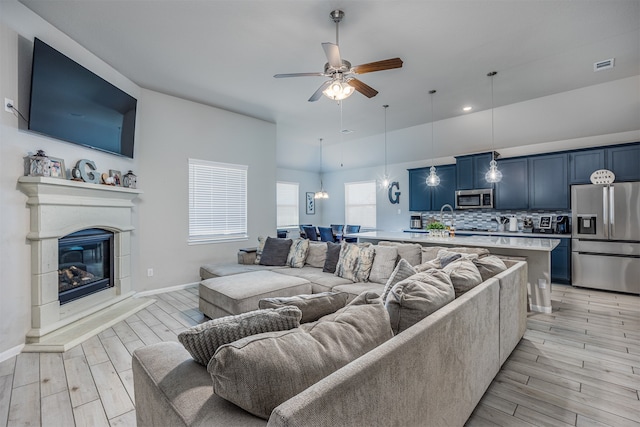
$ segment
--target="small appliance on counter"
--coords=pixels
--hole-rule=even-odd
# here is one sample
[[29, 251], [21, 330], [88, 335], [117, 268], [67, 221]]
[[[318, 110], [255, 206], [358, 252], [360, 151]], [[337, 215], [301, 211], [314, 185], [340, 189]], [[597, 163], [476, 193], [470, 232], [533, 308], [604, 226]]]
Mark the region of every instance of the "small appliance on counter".
[[422, 221], [422, 215], [411, 215], [410, 226], [411, 229], [421, 229], [423, 228]]
[[553, 221], [553, 215], [541, 215], [539, 222], [539, 228], [534, 228], [533, 233], [549, 234], [554, 234]]
[[569, 224], [569, 216], [565, 215], [557, 215], [556, 218], [555, 232], [558, 234], [568, 234], [570, 233]]
[[533, 232], [533, 221], [532, 217], [525, 217], [523, 220], [523, 227], [522, 231], [526, 233], [530, 233]]
[[508, 231], [511, 232], [517, 232], [518, 230], [518, 225], [517, 216], [515, 215], [509, 215], [508, 218], [509, 220], [508, 225]]

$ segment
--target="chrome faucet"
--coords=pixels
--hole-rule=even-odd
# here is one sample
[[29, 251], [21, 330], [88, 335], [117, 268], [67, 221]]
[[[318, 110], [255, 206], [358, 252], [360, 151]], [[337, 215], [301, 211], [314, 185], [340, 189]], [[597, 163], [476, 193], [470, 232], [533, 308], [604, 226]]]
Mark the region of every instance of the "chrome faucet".
[[452, 219], [451, 228], [452, 226], [455, 230], [455, 213], [453, 207], [449, 204], [445, 204], [441, 207], [440, 214], [440, 221], [443, 225], [444, 223], [443, 215], [445, 208], [447, 208], [451, 211], [452, 215]]

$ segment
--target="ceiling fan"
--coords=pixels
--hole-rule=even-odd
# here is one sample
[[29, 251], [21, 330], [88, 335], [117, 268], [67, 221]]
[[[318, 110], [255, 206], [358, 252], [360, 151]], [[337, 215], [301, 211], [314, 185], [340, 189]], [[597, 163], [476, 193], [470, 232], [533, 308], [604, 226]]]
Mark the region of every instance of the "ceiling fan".
[[353, 67], [350, 62], [341, 58], [338, 42], [339, 40], [339, 24], [344, 16], [344, 12], [340, 10], [334, 10], [329, 15], [336, 25], [336, 43], [325, 42], [321, 43], [328, 61], [325, 65], [324, 72], [310, 73], [301, 73], [279, 74], [274, 75], [275, 78], [312, 76], [319, 76], [330, 77], [330, 80], [324, 82], [308, 100], [310, 102], [317, 101], [323, 94], [333, 100], [341, 100], [346, 98], [353, 94], [354, 90], [359, 92], [365, 96], [371, 98], [377, 95], [378, 91], [354, 77], [355, 75], [398, 68], [402, 68], [403, 62], [400, 58], [395, 58], [358, 65]]

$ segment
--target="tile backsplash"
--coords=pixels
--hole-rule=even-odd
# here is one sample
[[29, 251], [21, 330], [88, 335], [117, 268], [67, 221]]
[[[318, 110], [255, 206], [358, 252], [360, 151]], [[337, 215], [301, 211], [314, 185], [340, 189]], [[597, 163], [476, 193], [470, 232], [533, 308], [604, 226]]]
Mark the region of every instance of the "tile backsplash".
[[[456, 229], [468, 229], [475, 228], [479, 230], [496, 230], [498, 227], [497, 216], [515, 215], [518, 220], [518, 228], [522, 231], [522, 224], [525, 217], [532, 217], [534, 229], [539, 227], [540, 217], [544, 215], [564, 215], [569, 217], [569, 221], [571, 221], [571, 210], [545, 211], [530, 211], [508, 210], [478, 209], [472, 209], [470, 210], [459, 210], [455, 211], [455, 225]], [[423, 224], [426, 224], [434, 220], [440, 220], [440, 211], [430, 211], [428, 212], [422, 212]], [[450, 211], [446, 211], [442, 214], [445, 225], [451, 225], [452, 215]], [[556, 226], [554, 221], [553, 226]]]

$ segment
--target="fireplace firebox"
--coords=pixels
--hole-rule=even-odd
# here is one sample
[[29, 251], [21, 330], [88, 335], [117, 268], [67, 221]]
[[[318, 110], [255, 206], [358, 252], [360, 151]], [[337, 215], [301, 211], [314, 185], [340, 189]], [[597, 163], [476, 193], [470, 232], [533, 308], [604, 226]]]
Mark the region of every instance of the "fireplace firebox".
[[102, 229], [92, 228], [73, 233], [58, 239], [58, 289], [60, 305], [114, 286], [113, 273], [114, 247], [113, 243], [114, 233]]

